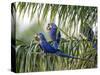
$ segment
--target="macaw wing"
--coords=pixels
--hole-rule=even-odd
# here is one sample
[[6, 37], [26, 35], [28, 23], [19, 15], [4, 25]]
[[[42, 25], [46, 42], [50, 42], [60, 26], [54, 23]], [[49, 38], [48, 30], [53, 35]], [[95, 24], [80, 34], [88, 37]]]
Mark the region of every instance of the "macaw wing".
[[42, 50], [43, 48], [44, 52], [51, 53], [55, 53], [56, 51], [57, 50], [53, 48], [48, 42], [44, 41], [41, 45], [40, 43]]
[[56, 35], [57, 29], [53, 28], [50, 30], [50, 36], [53, 41], [56, 41]]
[[56, 38], [57, 40], [58, 45], [59, 43], [61, 38], [61, 34], [60, 31], [59, 31]]

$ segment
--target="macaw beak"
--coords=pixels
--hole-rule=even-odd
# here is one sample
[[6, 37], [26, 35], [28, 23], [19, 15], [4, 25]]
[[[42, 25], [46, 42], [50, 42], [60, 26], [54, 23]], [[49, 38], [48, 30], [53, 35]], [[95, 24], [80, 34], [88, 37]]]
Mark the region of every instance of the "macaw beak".
[[50, 25], [52, 24], [48, 24], [47, 29], [48, 30], [50, 31], [52, 26]]
[[38, 34], [35, 34], [35, 40], [37, 41], [41, 40], [40, 39]]

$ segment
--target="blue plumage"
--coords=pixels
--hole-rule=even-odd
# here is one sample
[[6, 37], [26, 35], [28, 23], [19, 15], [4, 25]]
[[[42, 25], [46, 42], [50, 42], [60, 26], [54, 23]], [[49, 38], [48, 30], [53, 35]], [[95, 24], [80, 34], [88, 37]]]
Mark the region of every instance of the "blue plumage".
[[59, 56], [71, 58], [79, 59], [81, 59], [73, 56], [70, 56], [66, 54], [62, 51], [58, 49], [56, 49], [49, 44], [45, 38], [46, 37], [42, 34], [44, 33], [39, 33], [38, 36], [39, 40], [39, 44], [42, 49], [43, 49], [45, 53], [50, 53], [55, 54]]
[[92, 43], [92, 47], [96, 49], [97, 49], [97, 42], [93, 42], [94, 38], [94, 33], [92, 28], [90, 27], [88, 27], [88, 38], [87, 36], [88, 41]]
[[53, 43], [53, 47], [56, 49], [58, 49], [59, 44], [61, 37], [60, 30], [57, 34], [57, 27], [55, 23], [52, 23], [47, 25], [52, 25], [48, 27], [50, 27], [50, 33], [49, 33], [51, 40], [52, 38]]
[[93, 42], [94, 33], [91, 27], [88, 27], [88, 35], [87, 39], [88, 37], [88, 41]]

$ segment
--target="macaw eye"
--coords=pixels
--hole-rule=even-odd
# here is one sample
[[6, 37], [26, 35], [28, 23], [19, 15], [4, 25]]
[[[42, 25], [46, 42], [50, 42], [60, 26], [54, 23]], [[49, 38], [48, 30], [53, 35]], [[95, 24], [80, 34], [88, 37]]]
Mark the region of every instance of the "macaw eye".
[[35, 40], [37, 41], [41, 40], [40, 39], [38, 34], [35, 34]]

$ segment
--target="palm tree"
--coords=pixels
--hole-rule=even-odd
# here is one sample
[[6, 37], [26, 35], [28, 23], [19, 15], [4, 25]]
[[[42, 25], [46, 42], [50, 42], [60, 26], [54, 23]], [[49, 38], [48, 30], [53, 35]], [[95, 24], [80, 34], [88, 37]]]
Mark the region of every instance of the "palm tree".
[[[71, 28], [73, 31], [73, 35], [77, 30], [78, 28], [79, 32], [84, 32], [85, 29], [85, 31], [89, 28], [87, 27], [91, 27], [92, 29], [93, 25], [96, 25], [97, 21], [97, 9], [96, 7], [82, 6], [76, 6], [66, 5], [68, 6], [64, 5], [45, 4], [31, 3], [27, 3], [21, 2], [17, 4], [17, 9], [16, 7], [17, 11], [21, 12], [20, 13], [20, 17], [22, 15], [23, 18], [26, 12], [27, 13], [28, 10], [28, 14], [30, 18], [31, 21], [33, 17], [34, 19], [34, 14], [37, 13], [39, 22], [45, 22], [48, 16], [49, 13], [50, 17], [50, 22], [54, 22], [56, 18], [57, 19], [58, 18], [59, 21], [58, 22], [59, 27], [61, 24], [61, 26], [64, 30], [64, 31], [68, 32], [65, 34], [70, 34], [71, 31], [72, 33]], [[88, 34], [86, 31], [84, 34]], [[57, 15], [57, 18], [56, 17]]]
[[[92, 29], [95, 25], [96, 27], [97, 21], [97, 7], [81, 6], [68, 5], [50, 4], [45, 4], [33, 3], [17, 2], [19, 3], [14, 3], [16, 7], [16, 12], [17, 12], [21, 13], [19, 15], [20, 18], [24, 18], [25, 14], [28, 14], [30, 21], [36, 17], [35, 14], [37, 14], [37, 18], [38, 24], [39, 25], [42, 27], [46, 24], [45, 23], [49, 17], [49, 22], [54, 22], [56, 21], [58, 25], [58, 29], [63, 33], [65, 37], [66, 38], [62, 40], [60, 44], [60, 48], [65, 52], [69, 54], [75, 55], [79, 57], [84, 57], [88, 59], [91, 59], [95, 62], [77, 60], [71, 59], [67, 59], [59, 57], [49, 55], [47, 56], [43, 56], [43, 58], [40, 58], [40, 55], [37, 53], [34, 52], [39, 51], [40, 51], [40, 49], [36, 43], [32, 40], [30, 44], [28, 45], [26, 45], [20, 41], [17, 41], [17, 43], [20, 42], [17, 47], [16, 49], [17, 51], [16, 64], [18, 64], [17, 67], [16, 71], [19, 72], [23, 72], [38, 71], [55, 70], [68, 69], [72, 69], [89, 68], [93, 68], [97, 66], [96, 57], [97, 59], [97, 54], [96, 50], [92, 47], [92, 43], [87, 40], [90, 35], [89, 36], [90, 32], [89, 29]], [[96, 40], [97, 42], [97, 38], [93, 36]], [[51, 66], [47, 65], [50, 64]], [[56, 20], [57, 18], [57, 22]], [[66, 43], [65, 41], [66, 39]]]

